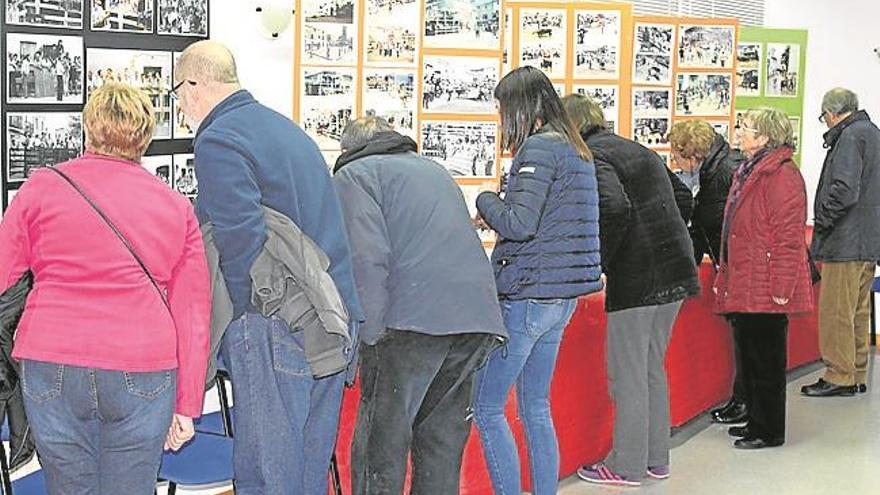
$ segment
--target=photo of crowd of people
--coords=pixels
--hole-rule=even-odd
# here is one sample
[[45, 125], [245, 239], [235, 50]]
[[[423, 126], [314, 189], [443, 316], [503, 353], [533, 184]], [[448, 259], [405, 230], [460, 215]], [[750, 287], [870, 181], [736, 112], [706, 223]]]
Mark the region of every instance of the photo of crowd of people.
[[500, 0], [425, 0], [425, 11], [424, 42], [426, 47], [500, 49]]
[[26, 180], [36, 168], [50, 166], [70, 160], [80, 155], [83, 144], [82, 118], [80, 113], [68, 112], [16, 113], [9, 112], [7, 116], [6, 131], [7, 153], [6, 159], [7, 165], [7, 182], [20, 182]]
[[380, 25], [374, 25], [367, 28], [367, 41], [366, 62], [372, 64], [414, 65], [416, 58], [416, 31], [407, 27], [397, 26], [388, 27]]
[[616, 132], [616, 123], [619, 119], [618, 102], [619, 88], [614, 85], [575, 85], [573, 88], [573, 93], [583, 95], [588, 97], [599, 105], [603, 109], [603, 113], [606, 120], [606, 125], [608, 129]]
[[170, 34], [177, 35], [207, 37], [208, 33], [208, 0], [157, 0], [158, 8], [157, 21], [159, 34]]
[[304, 23], [302, 38], [303, 63], [312, 64], [355, 64], [357, 57], [355, 50], [355, 26], [351, 24], [311, 23]]
[[91, 0], [91, 30], [149, 33], [153, 33], [153, 18], [154, 0]]
[[800, 47], [796, 44], [787, 44], [767, 43], [767, 83], [764, 96], [785, 97], [796, 97], [798, 93], [798, 85], [800, 58]]
[[368, 70], [365, 74], [363, 103], [365, 115], [382, 117], [399, 132], [410, 137], [415, 137], [414, 117], [416, 113], [415, 102], [415, 73], [411, 71], [373, 70]]
[[154, 107], [156, 123], [153, 139], [170, 139], [172, 135], [172, 99], [170, 93], [172, 85], [172, 56], [169, 52], [88, 48], [88, 64], [86, 74], [87, 95], [107, 82], [122, 82], [140, 89], [146, 93]]
[[676, 92], [676, 114], [688, 116], [718, 116], [730, 114], [732, 82], [730, 74], [681, 73], [677, 75]]
[[578, 11], [576, 15], [575, 50], [575, 58], [574, 75], [578, 78], [590, 78], [613, 79], [617, 77], [619, 68], [620, 38], [620, 13], [615, 11]]
[[424, 56], [422, 108], [428, 111], [450, 113], [495, 113], [493, 91], [499, 80], [498, 58], [481, 57], [436, 56]]
[[738, 96], [760, 96], [760, 78], [762, 45], [758, 43], [739, 43], [737, 47], [736, 91]]
[[318, 145], [320, 150], [338, 150], [341, 136], [345, 126], [353, 118], [355, 103], [354, 69], [307, 68], [303, 69], [302, 96], [300, 100], [300, 113], [303, 129]]
[[731, 26], [716, 26], [682, 25], [679, 29], [679, 66], [683, 68], [733, 68], [734, 36], [735, 28]]
[[421, 153], [425, 156], [433, 159], [442, 165], [455, 177], [495, 177], [497, 173], [496, 141], [497, 127], [496, 122], [445, 122], [436, 121], [421, 123]]
[[647, 147], [655, 147], [667, 145], [668, 141], [667, 137], [670, 119], [668, 118], [633, 118], [633, 140]]
[[566, 77], [567, 39], [567, 11], [555, 9], [528, 9], [524, 8], [520, 10], [519, 61], [520, 66], [532, 66], [540, 69], [551, 78], [556, 78], [560, 79]]
[[613, 79], [617, 77], [618, 71], [618, 45], [607, 44], [599, 46], [591, 47], [584, 45], [580, 45], [576, 47], [575, 65], [574, 69], [575, 73], [575, 77], [584, 78]]
[[674, 26], [662, 24], [636, 24], [634, 71], [633, 84], [658, 84], [671, 85], [671, 63], [673, 51]]
[[182, 194], [188, 197], [195, 197], [198, 193], [198, 182], [196, 178], [194, 164], [194, 154], [177, 154], [173, 156], [173, 172], [174, 177], [173, 184], [173, 188]]
[[83, 0], [6, 0], [6, 20], [8, 24], [75, 29], [81, 29], [83, 25]]
[[671, 117], [671, 89], [665, 89], [656, 88], [646, 89], [641, 89], [633, 88], [633, 115], [639, 117]]
[[81, 37], [10, 33], [6, 37], [7, 103], [79, 104], [83, 102], [83, 41]]

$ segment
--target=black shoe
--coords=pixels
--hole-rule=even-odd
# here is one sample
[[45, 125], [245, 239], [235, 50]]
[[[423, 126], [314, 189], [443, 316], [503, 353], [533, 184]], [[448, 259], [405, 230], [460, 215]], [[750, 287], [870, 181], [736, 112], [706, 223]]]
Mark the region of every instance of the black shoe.
[[861, 383], [859, 384], [858, 385], [858, 393], [866, 393], [867, 391], [867, 386], [865, 383]]
[[835, 385], [820, 378], [817, 382], [811, 385], [806, 385], [801, 388], [801, 394], [805, 396], [814, 397], [853, 396], [857, 391], [859, 386], [853, 385], [846, 386], [842, 385]]
[[735, 399], [731, 399], [729, 402], [720, 408], [715, 409], [710, 412], [710, 417], [713, 422], [725, 424], [733, 424], [746, 422], [748, 413], [746, 404]]
[[748, 437], [749, 435], [748, 425], [743, 426], [733, 426], [728, 429], [728, 434], [733, 437]]
[[735, 441], [733, 446], [738, 449], [749, 450], [754, 450], [772, 447], [777, 447], [784, 444], [784, 439], [765, 440], [757, 437], [746, 437]]

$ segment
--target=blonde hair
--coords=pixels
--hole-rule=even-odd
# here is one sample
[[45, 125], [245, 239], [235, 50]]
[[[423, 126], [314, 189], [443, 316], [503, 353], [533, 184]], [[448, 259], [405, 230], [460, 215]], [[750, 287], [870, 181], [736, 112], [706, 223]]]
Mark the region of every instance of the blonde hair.
[[89, 150], [99, 154], [117, 157], [136, 162], [140, 160], [151, 141], [155, 125], [153, 105], [144, 93], [127, 84], [113, 82], [105, 84], [92, 93], [83, 111], [83, 116]]
[[580, 132], [584, 132], [587, 128], [594, 127], [606, 129], [607, 125], [603, 110], [600, 105], [587, 96], [580, 94], [571, 94], [562, 98], [563, 107], [576, 128]]
[[679, 122], [673, 125], [668, 135], [670, 146], [684, 158], [688, 159], [695, 158], [699, 160], [704, 160], [708, 156], [716, 137], [716, 133], [713, 127], [707, 122], [700, 120], [687, 121]]
[[767, 107], [759, 107], [747, 111], [743, 118], [743, 122], [749, 122], [754, 129], [756, 136], [763, 136], [768, 139], [767, 148], [774, 148], [782, 146], [787, 146], [794, 147], [794, 133], [791, 123], [787, 114], [779, 109]]

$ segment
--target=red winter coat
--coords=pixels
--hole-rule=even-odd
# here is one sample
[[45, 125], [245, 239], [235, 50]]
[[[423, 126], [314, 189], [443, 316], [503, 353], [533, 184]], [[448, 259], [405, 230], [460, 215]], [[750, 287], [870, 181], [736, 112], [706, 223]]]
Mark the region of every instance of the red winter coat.
[[[715, 281], [716, 302], [715, 311], [719, 313], [798, 313], [810, 311], [813, 305], [812, 292], [805, 241], [806, 217], [806, 195], [805, 184], [801, 174], [791, 159], [793, 149], [784, 147], [772, 151], [757, 164], [742, 189], [738, 203], [730, 216], [725, 212], [725, 218], [730, 218], [729, 235], [726, 247], [722, 239], [722, 253], [724, 258]], [[774, 304], [773, 297], [789, 299], [786, 305]], [[731, 207], [729, 198], [725, 210]], [[741, 172], [737, 171], [734, 184]]]

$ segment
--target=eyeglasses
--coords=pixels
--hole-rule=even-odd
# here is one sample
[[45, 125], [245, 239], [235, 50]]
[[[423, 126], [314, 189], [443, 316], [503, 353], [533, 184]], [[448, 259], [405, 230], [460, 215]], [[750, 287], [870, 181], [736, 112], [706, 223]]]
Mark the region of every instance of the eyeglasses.
[[179, 95], [178, 91], [184, 83], [189, 83], [189, 85], [193, 86], [197, 85], [197, 82], [190, 80], [183, 80], [177, 84], [170, 90], [169, 94], [175, 99], [180, 99], [180, 95]]
[[734, 128], [738, 131], [742, 131], [749, 132], [754, 134], [758, 134], [758, 129], [748, 127], [744, 125], [740, 124]]
[[823, 111], [818, 118], [819, 122], [821, 123], [825, 123], [826, 121], [826, 113], [828, 112]]

